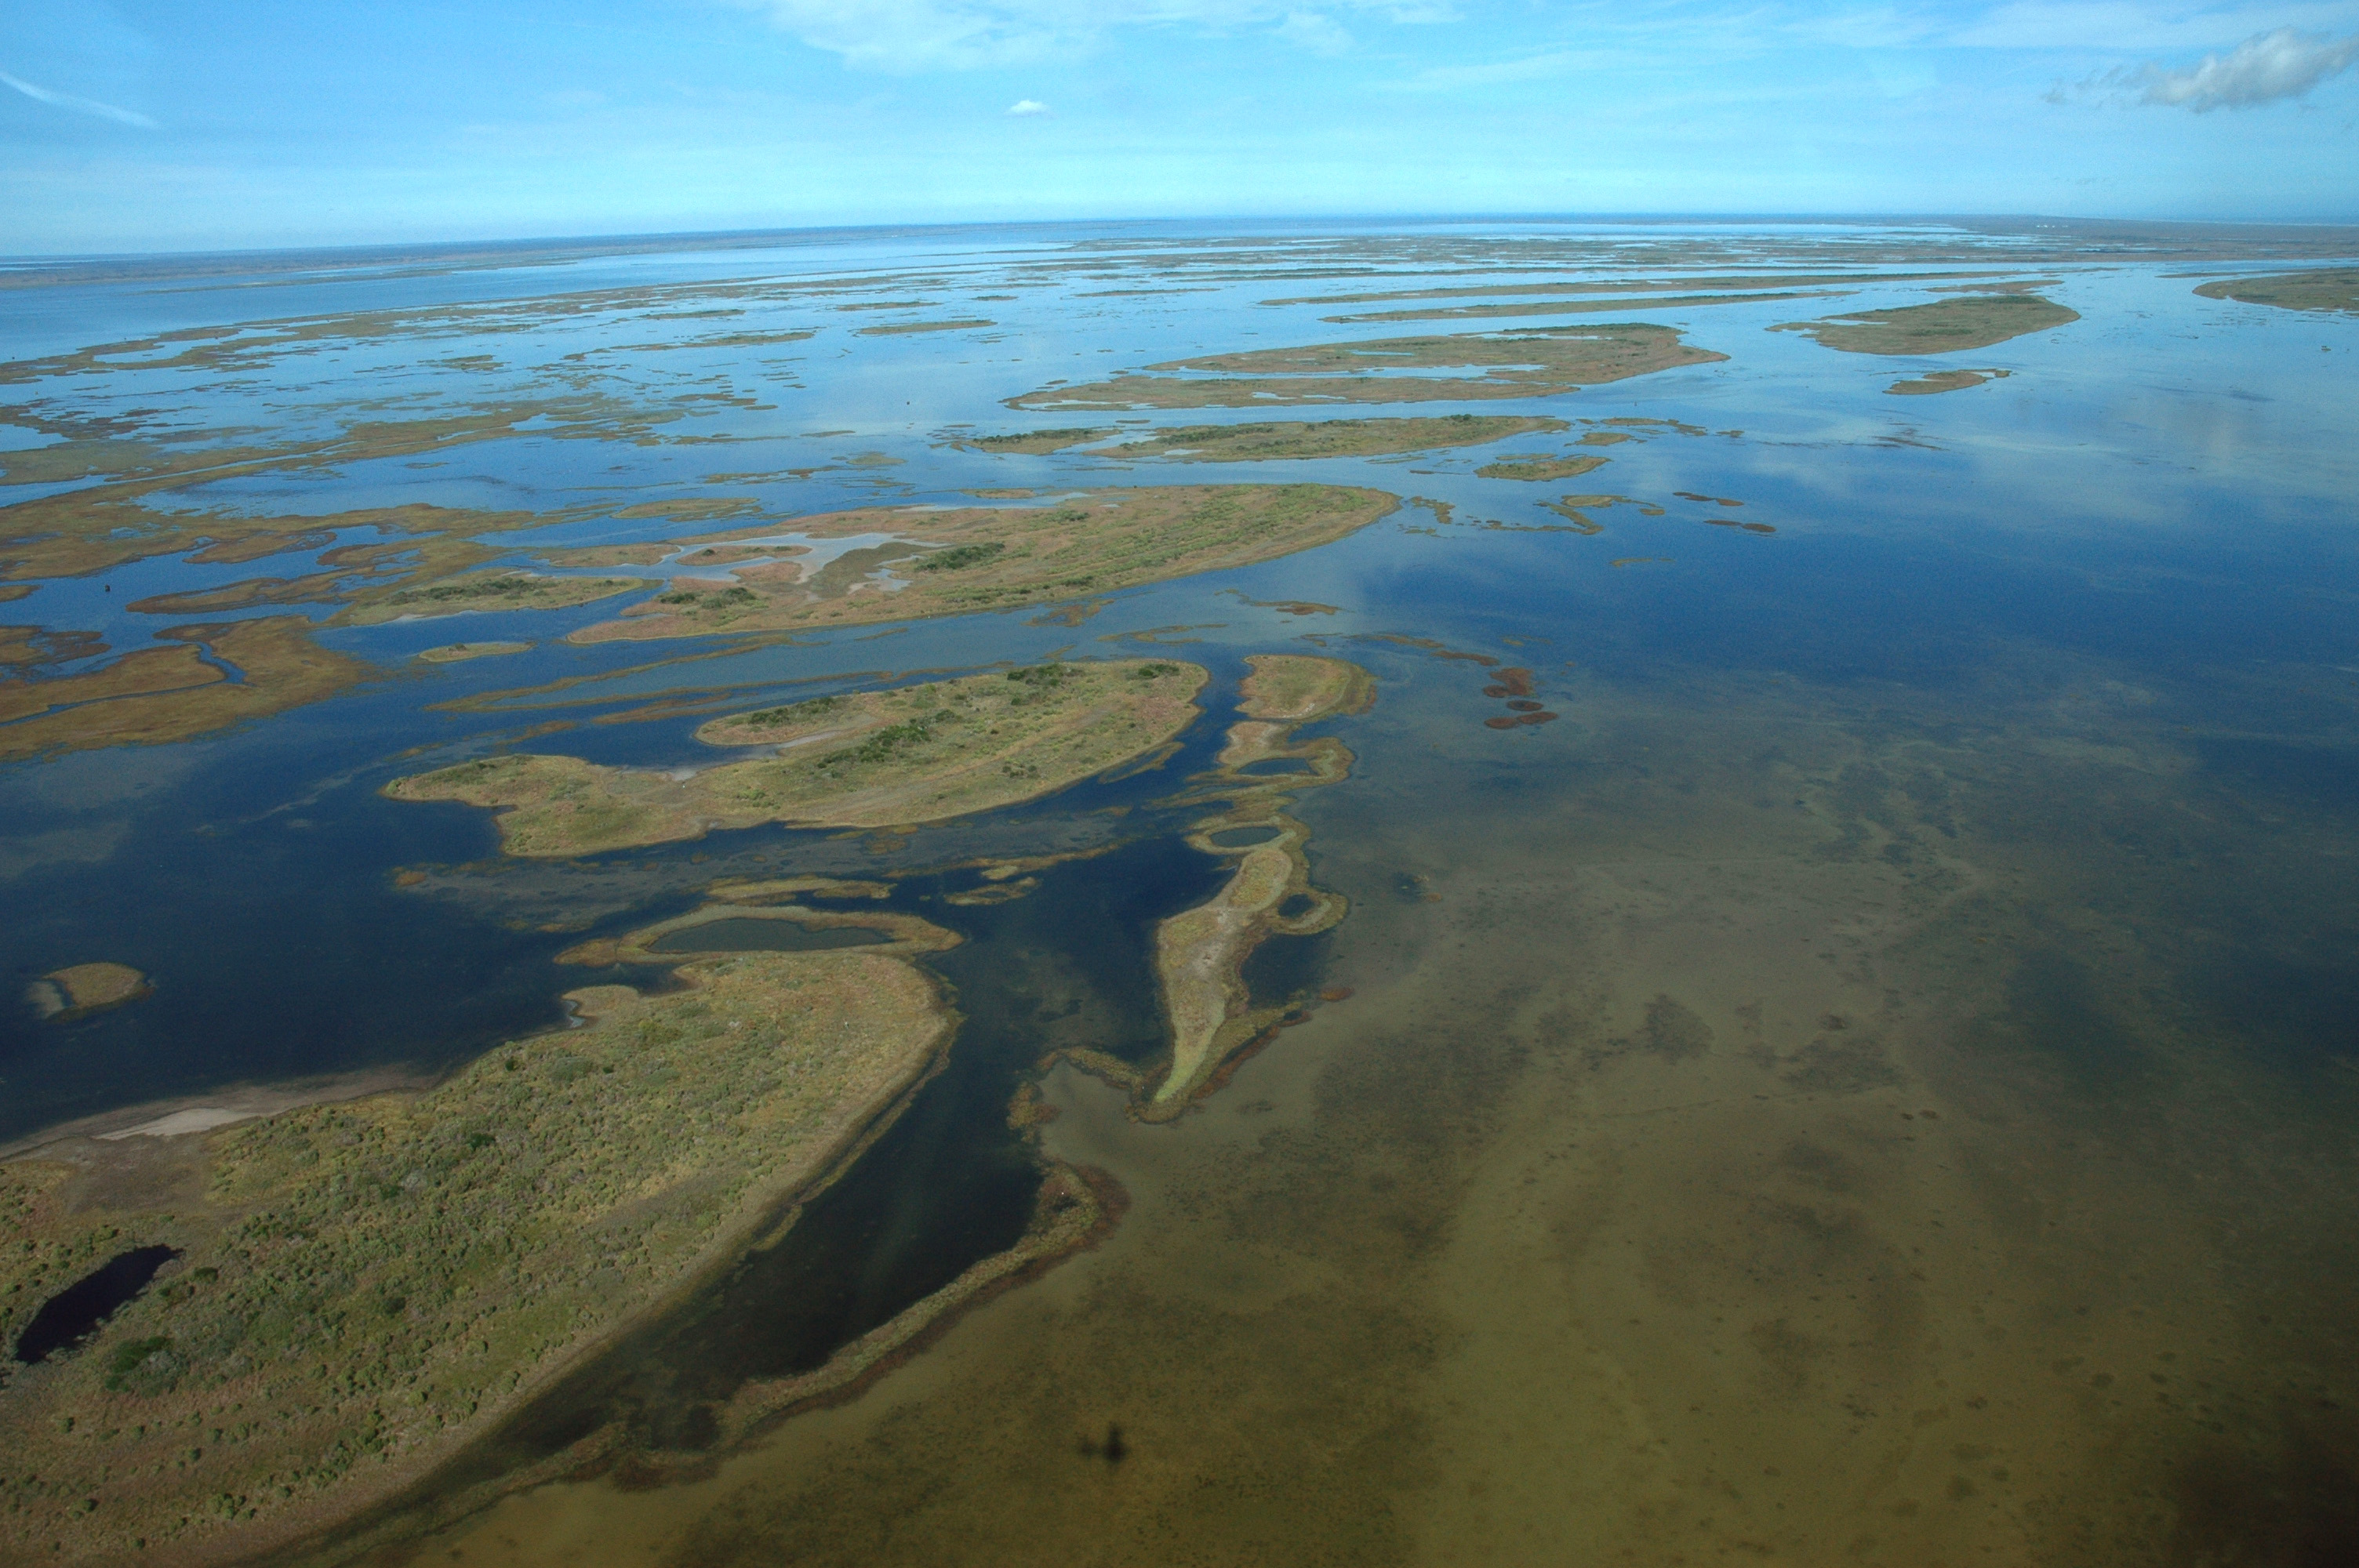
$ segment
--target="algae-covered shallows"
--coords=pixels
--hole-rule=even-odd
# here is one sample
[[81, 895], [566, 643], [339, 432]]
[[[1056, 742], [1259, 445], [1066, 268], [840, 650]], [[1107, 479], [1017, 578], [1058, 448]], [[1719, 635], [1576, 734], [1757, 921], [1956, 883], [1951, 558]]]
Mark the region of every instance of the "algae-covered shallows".
[[120, 1309], [80, 1354], [16, 1371], [0, 1411], [0, 1448], [10, 1454], [9, 1508], [0, 1513], [0, 1557], [105, 1561], [178, 1545], [209, 1559], [283, 1542], [415, 1478], [578, 1358], [719, 1265], [895, 1106], [946, 1044], [952, 1019], [934, 982], [903, 960], [860, 952], [748, 955], [681, 965], [683, 989], [651, 996], [610, 984], [571, 993], [588, 1027], [522, 1039], [482, 1057], [430, 1093], [311, 1107], [212, 1134], [200, 1184], [92, 1205], [87, 1160], [0, 1164], [0, 1213], [15, 1243], [0, 1253], [0, 1336], [14, 1336], [43, 1298], [133, 1243], [175, 1246], [185, 1254], [158, 1285]]

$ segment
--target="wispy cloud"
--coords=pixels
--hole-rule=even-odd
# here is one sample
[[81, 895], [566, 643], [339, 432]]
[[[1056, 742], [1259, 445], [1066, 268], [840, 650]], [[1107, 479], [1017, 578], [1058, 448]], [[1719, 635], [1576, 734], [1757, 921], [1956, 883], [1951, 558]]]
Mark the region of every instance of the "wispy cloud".
[[1002, 67], [1089, 51], [1122, 29], [1183, 28], [1209, 34], [1263, 32], [1323, 53], [1348, 49], [1353, 41], [1337, 15], [1367, 16], [1399, 25], [1448, 20], [1452, 12], [1425, 0], [873, 0], [850, 5], [840, 0], [734, 0], [737, 4], [766, 15], [785, 31], [857, 67], [905, 72]]
[[1329, 16], [1315, 11], [1288, 11], [1276, 29], [1277, 36], [1297, 46], [1322, 55], [1339, 55], [1348, 51], [1353, 42], [1351, 34]]
[[1052, 112], [1048, 104], [1037, 100], [1027, 98], [1017, 101], [1004, 112], [1008, 117], [1027, 117], [1049, 115]]
[[37, 102], [71, 111], [93, 115], [144, 129], [158, 129], [158, 123], [145, 114], [96, 101], [58, 92], [29, 82], [6, 72], [0, 72], [0, 83]]
[[2250, 108], [2304, 96], [2321, 82], [2359, 63], [2359, 34], [2339, 38], [2283, 27], [2250, 36], [2229, 51], [2207, 54], [2193, 67], [2173, 70], [2156, 61], [2112, 70], [2050, 91], [2047, 96], [2053, 103], [2092, 98], [2186, 109], [2201, 114], [2217, 109]]
[[2117, 58], [2128, 52], [2218, 49], [2234, 40], [2280, 27], [2336, 32], [2350, 24], [2355, 8], [2348, 0], [2005, 0], [1986, 6], [1955, 6], [1945, 13], [1918, 5], [1906, 13], [1914, 20], [1932, 22], [1915, 35], [1919, 41], [1942, 46], [2032, 50], [2093, 50]]

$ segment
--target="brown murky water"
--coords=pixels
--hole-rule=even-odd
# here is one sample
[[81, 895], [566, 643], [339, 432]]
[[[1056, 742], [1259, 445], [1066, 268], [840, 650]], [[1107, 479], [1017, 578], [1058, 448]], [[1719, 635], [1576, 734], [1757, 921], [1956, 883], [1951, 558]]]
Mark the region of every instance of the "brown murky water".
[[1364, 761], [1353, 783], [1307, 803], [1321, 881], [1354, 896], [1328, 978], [1357, 990], [1252, 1062], [1203, 1112], [1165, 1129], [1127, 1123], [1112, 1091], [1060, 1069], [1050, 1148], [1115, 1172], [1136, 1204], [1108, 1245], [982, 1310], [855, 1404], [792, 1420], [700, 1481], [636, 1492], [603, 1479], [541, 1487], [400, 1555], [474, 1564], [1426, 1563], [2333, 1563], [2359, 1553], [2353, 1383], [2359, 1208], [2347, 1179], [2355, 1089], [2349, 1066], [2298, 1050], [2316, 933], [2351, 930], [2351, 817], [2256, 733], [2196, 732], [2123, 673], [2051, 661], [2017, 691], [1975, 690], [1969, 714], [1926, 695], [1807, 688], [1770, 677], [1558, 698], [1580, 741], [1557, 769], [1506, 768], [1507, 741], [1467, 741], [1464, 713], [1397, 687], [1349, 737]]

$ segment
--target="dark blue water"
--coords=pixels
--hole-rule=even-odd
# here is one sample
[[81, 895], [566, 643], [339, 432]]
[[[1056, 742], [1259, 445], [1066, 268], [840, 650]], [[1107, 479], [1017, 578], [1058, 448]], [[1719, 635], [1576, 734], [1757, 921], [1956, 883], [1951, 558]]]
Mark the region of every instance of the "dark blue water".
[[96, 1331], [114, 1312], [141, 1293], [164, 1265], [180, 1255], [179, 1250], [168, 1246], [152, 1245], [124, 1251], [45, 1302], [17, 1338], [13, 1356], [19, 1364], [31, 1365], [76, 1345]]

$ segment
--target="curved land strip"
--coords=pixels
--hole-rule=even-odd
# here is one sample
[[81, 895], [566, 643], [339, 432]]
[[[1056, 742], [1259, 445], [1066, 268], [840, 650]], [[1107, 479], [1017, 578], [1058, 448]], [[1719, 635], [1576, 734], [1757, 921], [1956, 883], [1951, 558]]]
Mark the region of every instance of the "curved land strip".
[[2079, 313], [2034, 294], [1988, 293], [1941, 300], [1923, 305], [1867, 311], [1810, 322], [1785, 323], [1768, 330], [1801, 331], [1826, 347], [1844, 351], [1880, 354], [1932, 354], [1985, 347], [2032, 332], [2064, 325], [2080, 319]]
[[[582, 943], [558, 955], [556, 962], [598, 968], [622, 963], [660, 963], [681, 953], [699, 952], [692, 934], [702, 928], [727, 922], [781, 922], [807, 931], [865, 931], [879, 938], [860, 950], [876, 956], [907, 957], [949, 949], [963, 940], [959, 935], [913, 915], [886, 911], [824, 911], [797, 905], [723, 900], [615, 938], [601, 938]], [[666, 941], [685, 935], [686, 941]]]
[[[728, 586], [676, 583], [676, 590], [629, 609], [623, 617], [575, 631], [568, 640], [587, 642], [800, 630], [914, 620], [1029, 606], [1269, 560], [1338, 539], [1396, 510], [1397, 498], [1377, 490], [1306, 483], [1110, 489], [1061, 498], [1052, 504], [948, 508], [871, 508], [797, 519], [789, 524], [693, 537], [664, 547], [725, 547], [746, 540], [887, 534], [907, 541], [854, 552], [813, 573], [788, 560], [744, 568]], [[580, 568], [618, 563], [646, 546], [549, 551], [551, 563]], [[868, 574], [897, 563], [905, 579], [889, 589]]]
[[[0, 761], [65, 750], [177, 741], [329, 697], [376, 673], [371, 665], [321, 647], [310, 638], [309, 622], [298, 617], [274, 617], [230, 623], [176, 627], [158, 635], [175, 646], [135, 652], [96, 670], [44, 681], [0, 681]], [[233, 666], [242, 678], [232, 682], [223, 665]]]
[[[1150, 438], [1090, 452], [1088, 456], [1125, 459], [1160, 457], [1185, 462], [1239, 461], [1372, 456], [1483, 444], [1514, 436], [1552, 434], [1570, 428], [1564, 421], [1546, 416], [1490, 416], [1458, 415], [1436, 417], [1390, 417], [1194, 426], [1160, 431]], [[1049, 453], [1082, 446], [1116, 433], [1114, 427], [1036, 432], [958, 442], [961, 447], [987, 451]]]
[[[1677, 328], [1644, 323], [1602, 323], [1477, 334], [1403, 338], [1213, 355], [1159, 363], [1097, 384], [1046, 388], [1008, 400], [1010, 406], [1031, 408], [1125, 409], [1137, 407], [1180, 408], [1330, 402], [1395, 403], [1544, 396], [1686, 365], [1723, 361], [1728, 356], [1684, 343]], [[1457, 368], [1481, 372], [1462, 378], [1386, 373]]]
[[2201, 285], [2193, 292], [2201, 297], [2294, 309], [2359, 312], [2359, 268], [2334, 268], [2306, 272], [2217, 280]]
[[918, 825], [1040, 797], [1156, 750], [1179, 735], [1201, 712], [1192, 700], [1209, 676], [1195, 664], [1131, 660], [1046, 665], [877, 692], [848, 694], [713, 721], [698, 731], [709, 744], [770, 747], [771, 754], [689, 774], [609, 767], [565, 756], [514, 755], [487, 758], [388, 783], [384, 793], [402, 801], [449, 800], [503, 810], [496, 821], [506, 852], [521, 857], [566, 857], [695, 838], [709, 830], [778, 822], [805, 827], [872, 827]]
[[[1267, 935], [1309, 935], [1338, 923], [1348, 908], [1342, 897], [1311, 888], [1303, 847], [1310, 830], [1284, 810], [1294, 792], [1347, 777], [1353, 755], [1332, 736], [1296, 745], [1291, 734], [1301, 723], [1363, 711], [1375, 698], [1375, 678], [1363, 667], [1341, 659], [1290, 654], [1251, 656], [1238, 707], [1245, 720], [1233, 726], [1218, 761], [1222, 771], [1203, 793], [1227, 796], [1228, 810], [1195, 825], [1189, 842], [1203, 852], [1239, 857], [1234, 876], [1209, 903], [1163, 921], [1156, 934], [1156, 965], [1172, 1044], [1170, 1068], [1136, 1108], [1143, 1120], [1167, 1120], [1178, 1116], [1218, 1081], [1223, 1064], [1277, 1026], [1285, 1008], [1256, 1008], [1241, 976], [1243, 962]], [[1243, 771], [1254, 764], [1279, 758], [1301, 760], [1309, 773], [1255, 775]], [[1243, 849], [1223, 847], [1218, 839], [1251, 828], [1267, 829], [1270, 837]], [[1280, 909], [1299, 897], [1308, 903], [1298, 914], [1281, 915]]]
[[496, 1050], [429, 1093], [313, 1107], [211, 1133], [197, 1185], [159, 1195], [108, 1174], [106, 1151], [136, 1161], [135, 1144], [53, 1146], [48, 1158], [0, 1165], [0, 1210], [13, 1244], [0, 1252], [0, 1333], [14, 1333], [43, 1297], [129, 1246], [171, 1245], [183, 1256], [79, 1350], [17, 1371], [0, 1398], [0, 1443], [10, 1455], [10, 1507], [0, 1514], [0, 1557], [202, 1562], [254, 1552], [313, 1532], [419, 1477], [576, 1360], [704, 1276], [816, 1184], [938, 1059], [951, 1022], [936, 985], [905, 961], [862, 953], [748, 955], [681, 966], [686, 989], [651, 996], [608, 985], [571, 994], [592, 1027], [542, 1034]]
[[1930, 373], [1924, 377], [1897, 381], [1886, 389], [1886, 395], [1926, 395], [1970, 388], [1992, 380], [2007, 378], [2012, 373], [2004, 369], [1968, 370], [1955, 369]]
[[27, 1000], [45, 1021], [64, 1023], [130, 1002], [152, 994], [147, 977], [136, 968], [117, 963], [103, 961], [72, 966], [49, 973], [27, 988]]

